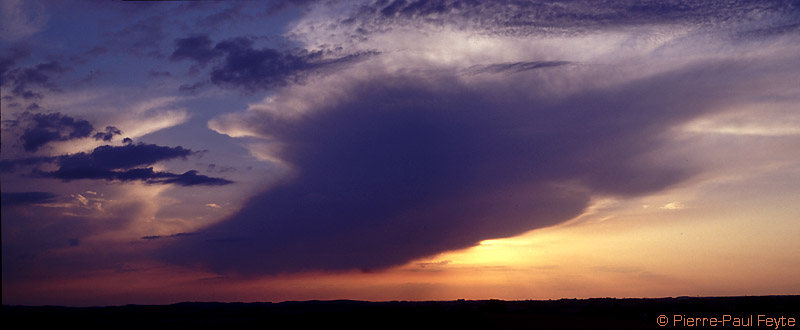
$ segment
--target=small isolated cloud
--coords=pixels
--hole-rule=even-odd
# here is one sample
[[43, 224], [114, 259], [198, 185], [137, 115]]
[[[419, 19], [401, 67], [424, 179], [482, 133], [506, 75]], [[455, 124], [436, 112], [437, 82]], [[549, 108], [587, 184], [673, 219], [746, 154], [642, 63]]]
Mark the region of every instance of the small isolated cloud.
[[686, 207], [687, 206], [677, 201], [675, 202], [671, 202], [666, 204], [659, 208], [666, 210], [676, 210], [685, 209]]
[[222, 207], [218, 205], [213, 203], [209, 203], [204, 205], [207, 207], [212, 208], [220, 208]]

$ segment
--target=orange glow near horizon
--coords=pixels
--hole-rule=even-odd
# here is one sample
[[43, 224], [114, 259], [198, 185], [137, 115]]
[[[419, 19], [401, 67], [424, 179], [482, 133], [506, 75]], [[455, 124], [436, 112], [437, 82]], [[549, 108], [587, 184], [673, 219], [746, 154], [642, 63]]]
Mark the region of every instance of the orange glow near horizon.
[[78, 306], [106, 305], [110, 302], [149, 304], [166, 304], [184, 301], [267, 301], [348, 299], [374, 301], [408, 300], [413, 301], [471, 299], [502, 299], [509, 300], [614, 297], [721, 296], [783, 294], [798, 294], [800, 266], [795, 261], [800, 249], [794, 241], [800, 231], [800, 226], [792, 224], [783, 231], [773, 226], [759, 226], [758, 222], [779, 221], [778, 213], [789, 214], [797, 210], [781, 210], [775, 214], [760, 212], [760, 218], [753, 218], [752, 205], [728, 208], [729, 212], [719, 212], [710, 202], [707, 207], [686, 207], [680, 210], [652, 207], [594, 210], [572, 222], [529, 232], [512, 238], [486, 240], [472, 248], [444, 253], [390, 269], [371, 272], [353, 271], [348, 272], [288, 274], [254, 278], [236, 278], [148, 262], [130, 266], [130, 271], [104, 271], [51, 282], [44, 286], [35, 281], [4, 290], [4, 295], [24, 304], [26, 295], [33, 302]]

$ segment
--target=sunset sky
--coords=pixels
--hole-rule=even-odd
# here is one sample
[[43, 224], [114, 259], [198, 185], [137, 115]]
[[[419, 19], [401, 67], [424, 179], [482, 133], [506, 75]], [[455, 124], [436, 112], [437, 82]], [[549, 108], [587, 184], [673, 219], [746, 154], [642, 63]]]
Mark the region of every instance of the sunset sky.
[[2, 198], [2, 304], [89, 306], [200, 301], [371, 300], [536, 299], [800, 294], [800, 4], [796, 1], [466, 1], [452, 0], [157, 2], [0, 0], [0, 83], [2, 87], [2, 148], [0, 155]]

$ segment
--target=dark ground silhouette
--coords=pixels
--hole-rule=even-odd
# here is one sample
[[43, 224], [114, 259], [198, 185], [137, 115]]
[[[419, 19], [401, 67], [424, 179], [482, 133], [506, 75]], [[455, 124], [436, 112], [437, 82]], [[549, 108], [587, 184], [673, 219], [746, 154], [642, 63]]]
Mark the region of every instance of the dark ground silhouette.
[[[777, 329], [800, 329], [800, 296], [755, 296], [751, 297], [690, 297], [643, 299], [620, 299], [610, 298], [549, 300], [545, 301], [504, 301], [500, 300], [417, 302], [394, 301], [390, 302], [369, 302], [345, 300], [268, 303], [238, 303], [188, 302], [169, 305], [134, 305], [102, 307], [17, 306], [2, 305], [2, 322], [21, 328], [54, 327], [72, 329], [96, 328], [113, 329], [122, 328], [261, 329], [330, 328], [334, 327], [384, 329], [389, 328], [417, 329], [422, 328], [463, 329], [637, 329], [686, 328], [741, 328], [776, 329], [776, 324], [767, 324], [766, 318], [784, 317]], [[660, 326], [658, 322], [661, 315], [665, 316], [666, 325]], [[745, 323], [736, 327], [734, 317]], [[717, 318], [716, 325], [712, 327], [710, 318]], [[700, 319], [686, 322], [690, 318], [709, 318], [704, 321]], [[750, 327], [745, 325], [751, 319]], [[732, 318], [723, 323], [726, 317]]]

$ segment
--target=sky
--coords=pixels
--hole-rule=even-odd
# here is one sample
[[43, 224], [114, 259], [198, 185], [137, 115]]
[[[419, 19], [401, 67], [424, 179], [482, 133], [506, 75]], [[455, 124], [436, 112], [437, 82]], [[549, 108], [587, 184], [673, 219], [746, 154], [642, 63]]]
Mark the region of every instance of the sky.
[[800, 14], [798, 1], [515, 1], [452, 0], [157, 2], [0, 0], [0, 78], [2, 109], [0, 180], [2, 196], [2, 304], [89, 306], [174, 303], [185, 301], [389, 300], [522, 299], [765, 295], [800, 294]]

